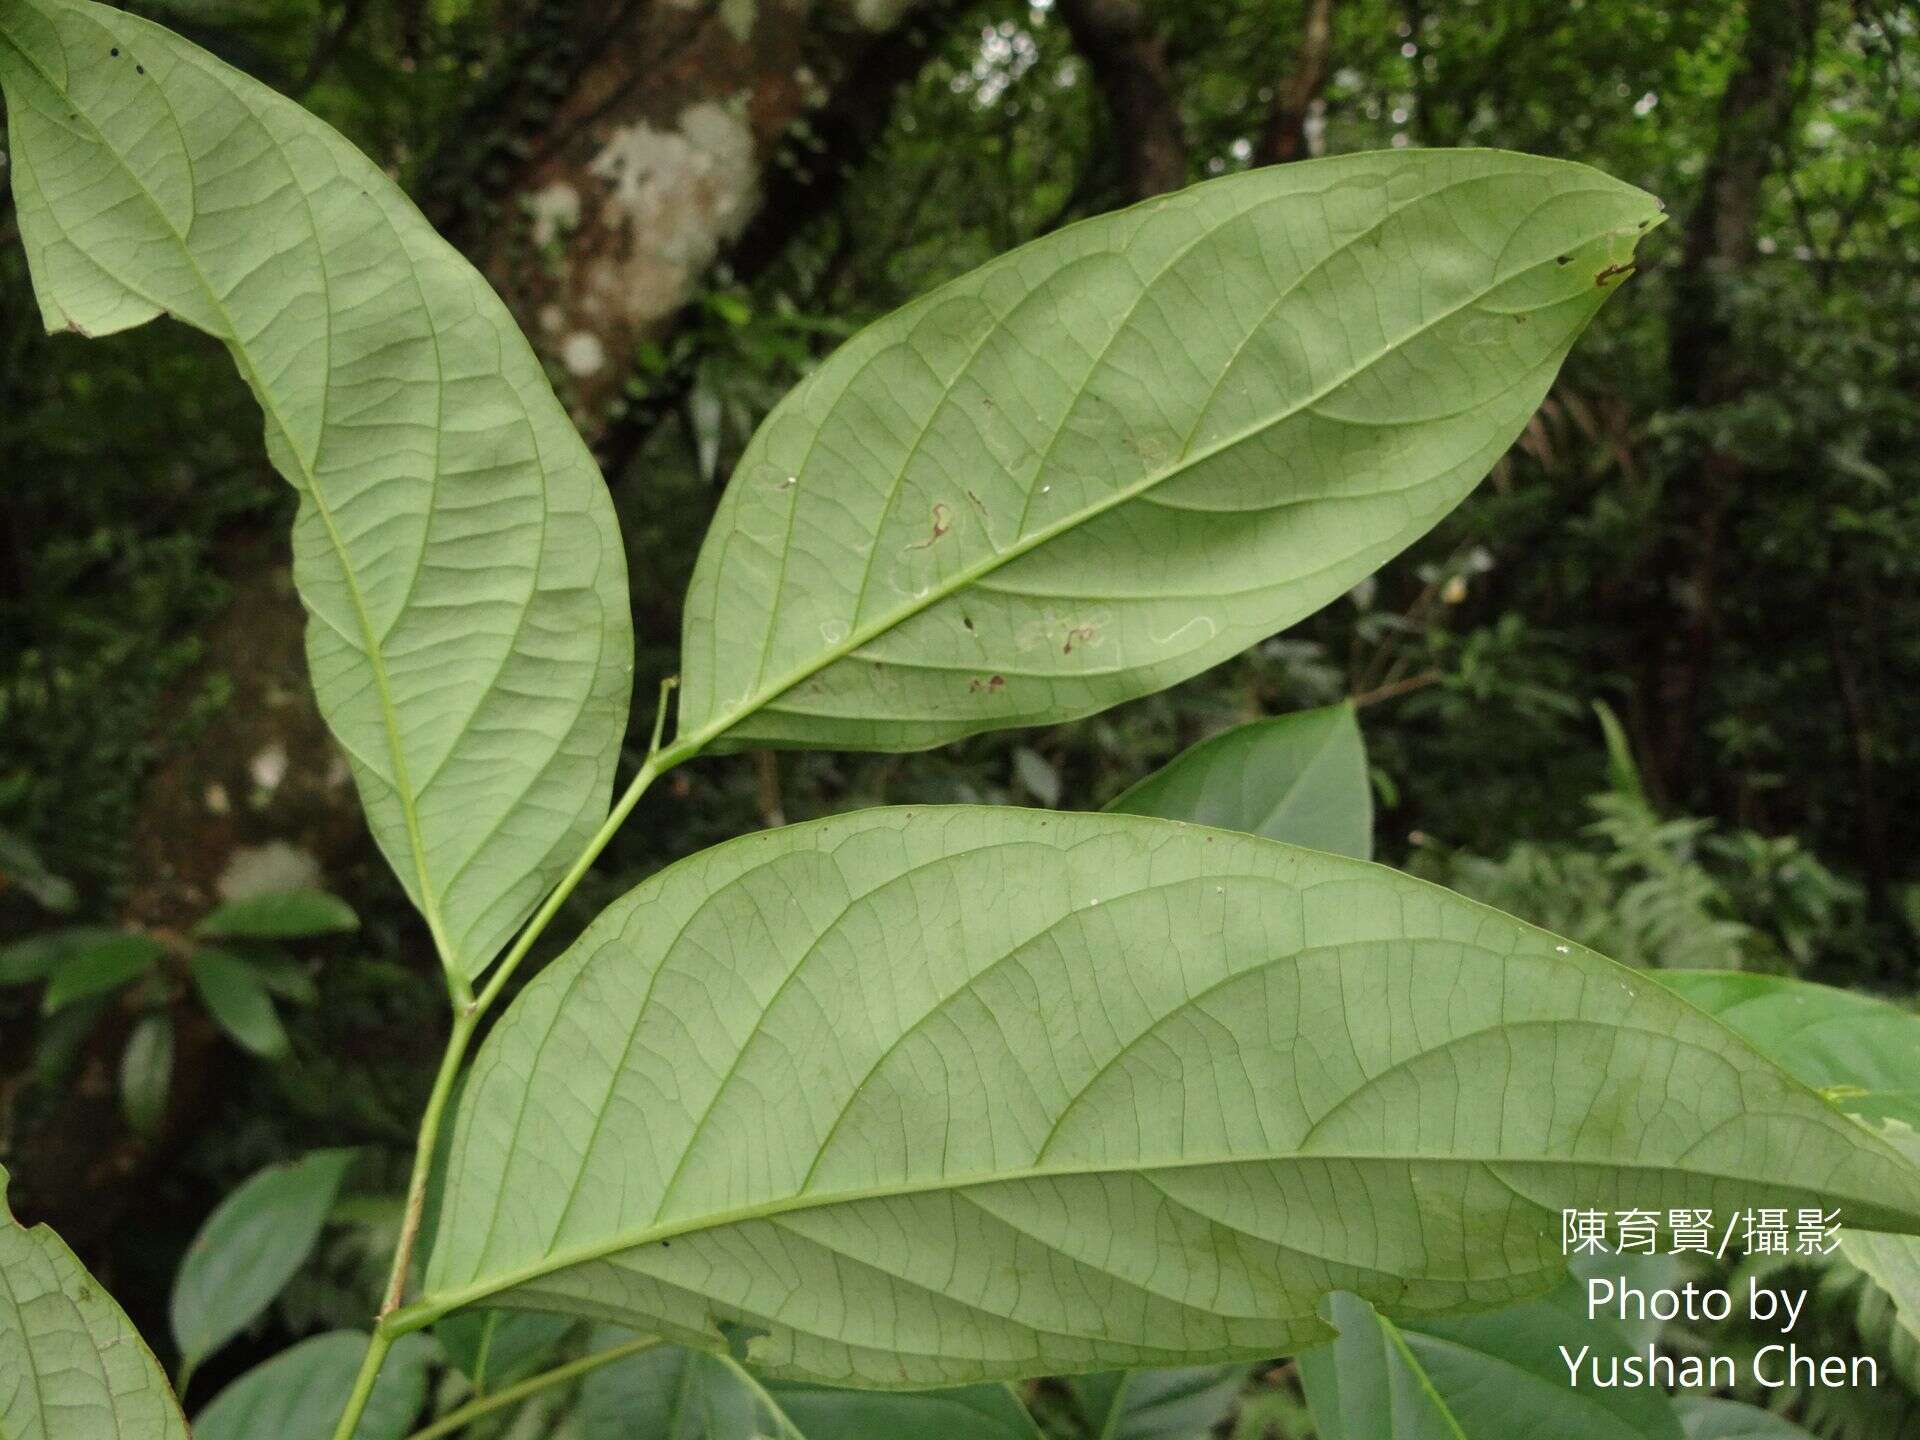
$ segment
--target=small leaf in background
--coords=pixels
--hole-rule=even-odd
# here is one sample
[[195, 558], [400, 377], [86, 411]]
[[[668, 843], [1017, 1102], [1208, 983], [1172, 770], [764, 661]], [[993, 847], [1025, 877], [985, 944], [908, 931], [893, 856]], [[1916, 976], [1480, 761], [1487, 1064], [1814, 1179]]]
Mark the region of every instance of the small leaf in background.
[[0, 892], [15, 885], [45, 909], [58, 914], [70, 913], [77, 901], [77, 894], [71, 882], [48, 869], [35, 848], [22, 836], [6, 828], [0, 828]]
[[1874, 997], [1788, 977], [1735, 971], [1655, 970], [1647, 974], [1736, 1031], [1754, 1047], [1813, 1088], [1829, 1095], [1840, 1109], [1876, 1122], [1896, 1119], [1920, 1131], [1920, 1014]]
[[292, 957], [273, 950], [262, 950], [250, 947], [240, 956], [268, 990], [279, 997], [301, 1005], [314, 1004], [318, 998], [318, 988], [308, 966]]
[[345, 901], [321, 891], [305, 890], [254, 895], [222, 904], [199, 922], [194, 933], [199, 936], [232, 939], [284, 940], [348, 932], [358, 928], [358, 917]]
[[222, 951], [203, 948], [192, 957], [190, 969], [194, 983], [211, 1016], [223, 1031], [244, 1048], [264, 1058], [279, 1058], [288, 1053], [288, 1041], [265, 984], [244, 958]]
[[1344, 704], [1247, 723], [1198, 743], [1106, 805], [1109, 812], [1141, 814], [1240, 831], [1291, 844], [1370, 860], [1372, 853], [1372, 801], [1364, 743], [1353, 706]]
[[120, 1308], [54, 1232], [44, 1225], [27, 1228], [16, 1222], [6, 1206], [7, 1171], [0, 1167], [0, 1435], [10, 1440], [189, 1440], [187, 1426], [157, 1361]]
[[124, 933], [112, 927], [85, 926], [64, 928], [38, 933], [0, 947], [0, 987], [19, 986], [43, 981], [62, 961], [82, 950], [95, 947]]
[[1026, 792], [1048, 809], [1057, 807], [1060, 801], [1062, 788], [1059, 773], [1050, 761], [1029, 747], [1021, 746], [1016, 749], [1013, 756], [1015, 773]]
[[1211, 1435], [1232, 1410], [1250, 1373], [1247, 1366], [1228, 1365], [1171, 1369], [1150, 1369], [1071, 1376], [1066, 1382], [1091, 1440], [1188, 1440]]
[[468, 1377], [477, 1391], [494, 1391], [531, 1373], [577, 1322], [572, 1317], [531, 1311], [471, 1309], [451, 1315], [432, 1326], [432, 1333], [452, 1365]]
[[[1041, 1440], [1040, 1431], [1008, 1386], [986, 1385], [923, 1392], [864, 1392], [754, 1379], [734, 1359], [664, 1344], [594, 1372], [583, 1382], [579, 1412], [584, 1440], [757, 1440], [764, 1435], [786, 1440]], [[596, 1332], [593, 1349], [600, 1350], [632, 1338], [630, 1333], [609, 1328]]]
[[[1882, 1135], [1889, 1143], [1920, 1165], [1920, 1015], [1873, 997], [1786, 977], [1736, 971], [1652, 971], [1651, 976], [1729, 1026], [1765, 1055]], [[1899, 1324], [1920, 1341], [1920, 1238], [1853, 1228], [1842, 1213], [1841, 1250], [1892, 1302]]]
[[294, 1163], [269, 1167], [253, 1175], [214, 1210], [190, 1245], [174, 1283], [171, 1305], [172, 1331], [188, 1372], [251, 1324], [274, 1300], [312, 1252], [356, 1151], [336, 1149], [313, 1152]]
[[43, 1014], [51, 1014], [77, 1000], [114, 990], [148, 973], [165, 953], [162, 944], [148, 936], [128, 932], [113, 932], [95, 943], [77, 948], [59, 961], [53, 970], [42, 1003]]
[[1683, 1396], [1675, 1401], [1687, 1440], [1815, 1440], [1810, 1433], [1790, 1421], [1750, 1405], [1728, 1400], [1699, 1396]]
[[[230, 1383], [195, 1417], [194, 1440], [329, 1440], [342, 1414], [368, 1343], [368, 1336], [354, 1331], [334, 1331], [307, 1339], [249, 1371]], [[354, 1440], [402, 1440], [413, 1428], [427, 1397], [427, 1370], [435, 1348], [425, 1336], [404, 1335], [390, 1351], [355, 1433]]]
[[1300, 1373], [1321, 1440], [1630, 1440], [1682, 1440], [1680, 1421], [1666, 1392], [1657, 1388], [1571, 1386], [1560, 1346], [1577, 1355], [1584, 1345], [1604, 1359], [1628, 1354], [1642, 1339], [1605, 1320], [1588, 1320], [1581, 1284], [1564, 1285], [1542, 1300], [1463, 1318], [1395, 1324], [1351, 1293], [1333, 1296], [1330, 1315], [1340, 1337], [1299, 1356]]
[[174, 1041], [172, 1021], [165, 1011], [153, 1011], [139, 1018], [133, 1028], [120, 1061], [120, 1093], [123, 1112], [135, 1133], [148, 1138], [155, 1134], [165, 1113], [172, 1075]]

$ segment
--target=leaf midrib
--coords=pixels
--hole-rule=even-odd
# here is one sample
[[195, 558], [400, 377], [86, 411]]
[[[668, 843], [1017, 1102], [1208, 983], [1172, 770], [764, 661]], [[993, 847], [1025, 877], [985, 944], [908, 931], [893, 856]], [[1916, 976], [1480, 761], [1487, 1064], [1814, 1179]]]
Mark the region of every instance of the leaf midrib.
[[[1323, 1150], [1211, 1155], [1168, 1159], [1039, 1166], [968, 1176], [941, 1176], [918, 1182], [900, 1182], [815, 1194], [798, 1194], [623, 1232], [606, 1240], [553, 1252], [532, 1264], [437, 1294], [430, 1292], [392, 1316], [396, 1334], [418, 1329], [459, 1308], [550, 1275], [652, 1244], [767, 1219], [844, 1205], [1039, 1181], [1118, 1175], [1126, 1176], [1285, 1163], [1366, 1164], [1370, 1163], [1558, 1167], [1656, 1173], [1684, 1168], [1688, 1176], [1743, 1185], [1755, 1184], [1752, 1176], [1704, 1169], [1684, 1162], [1540, 1155]], [[1820, 1186], [1788, 1184], [1784, 1187], [1833, 1194]]]
[[[1545, 259], [1499, 278], [1379, 348], [1331, 382], [1272, 415], [1144, 475], [1097, 501], [1017, 539], [1011, 544], [960, 570], [924, 595], [885, 613], [758, 690], [729, 709], [722, 709], [673, 748], [695, 752], [794, 688], [907, 621], [951, 598], [984, 576], [989, 575], [1065, 533], [1125, 505], [1165, 483], [1308, 411], [1385, 359], [1454, 316], [1486, 300], [1495, 291], [1554, 262]], [[1579, 292], [1510, 313], [1530, 314], [1590, 298]], [[1611, 231], [1602, 230], [1571, 244], [1573, 249]]]
[[[228, 348], [266, 414], [282, 435], [304, 481], [303, 494], [312, 500], [334, 551], [362, 633], [363, 648], [374, 678], [394, 772], [394, 792], [401, 806], [421, 894], [421, 907], [440, 958], [450, 974], [465, 972], [446, 935], [434, 886], [426, 863], [424, 842], [401, 742], [384, 657], [343, 538], [321, 490], [314, 466], [293, 441], [293, 434], [240, 339], [233, 316], [164, 207], [83, 105], [64, 88], [0, 20], [0, 38], [53, 92], [70, 100], [74, 115], [82, 119], [175, 241], [207, 300], [226, 325]], [[259, 124], [301, 194], [323, 279], [326, 273], [325, 250], [308, 196], [277, 136]], [[168, 315], [176, 313], [170, 307], [94, 259], [116, 282]], [[60, 223], [50, 203], [45, 211], [54, 224]], [[330, 345], [332, 312], [328, 311]]]

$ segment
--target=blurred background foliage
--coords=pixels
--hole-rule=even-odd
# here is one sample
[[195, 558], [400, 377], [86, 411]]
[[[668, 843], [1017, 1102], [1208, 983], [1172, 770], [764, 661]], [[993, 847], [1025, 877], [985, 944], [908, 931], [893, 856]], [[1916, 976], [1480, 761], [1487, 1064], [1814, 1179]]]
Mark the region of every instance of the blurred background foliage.
[[[699, 762], [649, 799], [569, 907], [576, 923], [664, 862], [746, 829], [873, 803], [959, 801], [1095, 807], [1187, 744], [1234, 721], [1354, 697], [1373, 758], [1381, 858], [1502, 905], [1635, 964], [1787, 970], [1912, 1002], [1920, 958], [1920, 9], [1894, 0], [171, 0], [134, 5], [318, 111], [386, 166], [507, 295], [604, 465], [628, 536], [642, 676], [635, 722], [675, 658], [679, 598], [713, 503], [753, 426], [796, 379], [857, 326], [992, 255], [1081, 217], [1253, 164], [1390, 145], [1497, 145], [1586, 160], [1664, 197], [1675, 218], [1643, 246], [1641, 275], [1595, 326], [1523, 438], [1461, 511], [1343, 602], [1190, 685], [1066, 729], [984, 738], [918, 757], [780, 755]], [[42, 336], [7, 203], [0, 223], [0, 941], [82, 923], [151, 936], [163, 952], [137, 983], [47, 1016], [33, 987], [0, 987], [0, 1148], [22, 1217], [55, 1222], [150, 1335], [163, 1335], [167, 1277], [211, 1205], [261, 1164], [325, 1144], [365, 1147], [324, 1246], [264, 1325], [207, 1369], [230, 1374], [317, 1325], [361, 1323], [443, 1019], [437, 972], [398, 890], [370, 855], [341, 767], [310, 711], [282, 540], [293, 497], [263, 462], [257, 414], [221, 355], [176, 326], [91, 345]], [[347, 898], [364, 923], [277, 949], [281, 978], [319, 1002], [281, 1005], [285, 1049], [250, 1054], [190, 983], [194, 926], [224, 901], [319, 886]], [[1285, 1367], [1257, 1378], [1239, 1433], [1305, 1434]], [[1865, 1345], [1890, 1345], [1836, 1271], [1821, 1316]], [[1800, 1417], [1822, 1436], [1896, 1433], [1825, 1395]], [[164, 1068], [152, 1052], [156, 1012], [171, 1026]]]

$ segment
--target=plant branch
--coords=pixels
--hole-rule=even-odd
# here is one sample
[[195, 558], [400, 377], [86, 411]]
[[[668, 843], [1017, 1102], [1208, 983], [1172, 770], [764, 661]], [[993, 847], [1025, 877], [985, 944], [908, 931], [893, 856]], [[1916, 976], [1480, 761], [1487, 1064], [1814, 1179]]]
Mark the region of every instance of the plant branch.
[[404, 1207], [402, 1225], [377, 1319], [381, 1323], [398, 1307], [403, 1297], [414, 1249], [423, 1216], [433, 1154], [437, 1144], [439, 1129], [480, 1014], [471, 1003], [455, 1011], [452, 1029], [419, 1127], [414, 1160]]
[[528, 1378], [494, 1393], [473, 1400], [413, 1433], [408, 1440], [435, 1440], [454, 1433], [498, 1410], [520, 1402], [542, 1391], [570, 1382], [604, 1366], [662, 1344], [656, 1336], [639, 1338], [583, 1357]]
[[396, 1337], [377, 1324], [374, 1330], [347, 1403], [333, 1433], [333, 1440], [352, 1440], [387, 1355]]

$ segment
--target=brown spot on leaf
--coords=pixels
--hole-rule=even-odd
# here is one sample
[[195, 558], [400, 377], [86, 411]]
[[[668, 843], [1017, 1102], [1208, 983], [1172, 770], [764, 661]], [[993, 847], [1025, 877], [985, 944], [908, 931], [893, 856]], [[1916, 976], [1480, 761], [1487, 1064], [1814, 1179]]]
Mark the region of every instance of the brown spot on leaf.
[[932, 508], [932, 531], [925, 540], [911, 544], [907, 548], [911, 550], [919, 550], [929, 548], [951, 530], [950, 512], [944, 503], [936, 503]]

